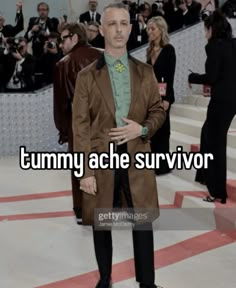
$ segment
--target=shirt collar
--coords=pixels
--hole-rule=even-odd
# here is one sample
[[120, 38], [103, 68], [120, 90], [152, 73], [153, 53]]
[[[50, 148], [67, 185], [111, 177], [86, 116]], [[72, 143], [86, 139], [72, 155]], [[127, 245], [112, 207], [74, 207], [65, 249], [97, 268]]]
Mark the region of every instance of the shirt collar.
[[116, 62], [120, 62], [126, 67], [124, 68], [128, 68], [128, 56], [127, 52], [123, 54], [120, 58], [116, 58], [112, 56], [105, 51], [104, 54], [105, 60], [108, 66], [113, 66], [118, 63]]

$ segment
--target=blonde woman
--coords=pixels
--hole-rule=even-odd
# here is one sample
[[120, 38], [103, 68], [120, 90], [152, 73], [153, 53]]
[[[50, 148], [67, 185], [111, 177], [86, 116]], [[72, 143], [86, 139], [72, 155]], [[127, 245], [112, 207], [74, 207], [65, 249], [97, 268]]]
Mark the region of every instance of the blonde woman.
[[[169, 115], [171, 104], [175, 101], [174, 94], [174, 88], [173, 88], [176, 60], [175, 50], [173, 46], [169, 44], [168, 27], [166, 22], [162, 16], [152, 17], [148, 22], [147, 27], [147, 31], [149, 39], [149, 46], [147, 50], [147, 62], [153, 66], [154, 72], [157, 79], [158, 83], [163, 83], [161, 91], [163, 104], [167, 115], [165, 121], [163, 125], [156, 133], [151, 140], [151, 147], [153, 153], [169, 153], [170, 125], [170, 120]], [[166, 161], [162, 160], [161, 159], [160, 166], [156, 171], [157, 175], [165, 174], [171, 172]]]

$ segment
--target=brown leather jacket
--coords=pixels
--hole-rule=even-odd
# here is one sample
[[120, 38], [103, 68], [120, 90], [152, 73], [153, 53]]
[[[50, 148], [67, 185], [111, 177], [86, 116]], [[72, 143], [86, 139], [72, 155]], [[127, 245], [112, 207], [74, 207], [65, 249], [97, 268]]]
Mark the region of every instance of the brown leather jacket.
[[73, 139], [72, 134], [72, 111], [71, 107], [73, 100], [74, 93], [77, 75], [79, 71], [80, 71], [100, 57], [102, 55], [102, 51], [92, 47], [88, 44], [83, 44], [77, 43], [69, 53], [56, 64], [54, 80], [54, 119], [55, 125], [59, 132], [59, 143], [62, 144], [69, 141], [69, 145], [72, 148]]

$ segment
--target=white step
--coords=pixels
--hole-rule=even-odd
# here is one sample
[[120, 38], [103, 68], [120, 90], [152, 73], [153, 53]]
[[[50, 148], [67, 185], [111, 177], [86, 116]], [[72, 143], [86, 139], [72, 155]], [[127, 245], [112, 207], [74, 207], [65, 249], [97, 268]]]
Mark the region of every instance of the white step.
[[[199, 144], [200, 140], [198, 138], [187, 135], [174, 131], [171, 132], [170, 147], [172, 151], [175, 151], [177, 146], [182, 146], [184, 150], [185, 151], [189, 152], [191, 148], [191, 144]], [[227, 169], [229, 169], [231, 171], [236, 173], [236, 149], [229, 147], [227, 147]]]
[[172, 115], [189, 118], [193, 120], [195, 120], [203, 122], [205, 121], [207, 108], [205, 107], [198, 106], [187, 104], [173, 104], [171, 107], [171, 115]]
[[210, 98], [209, 97], [205, 97], [202, 95], [190, 95], [192, 96], [188, 96], [184, 98], [184, 103], [197, 106], [207, 107], [209, 103]]
[[[207, 111], [207, 107], [198, 106], [194, 105], [186, 104], [173, 104], [171, 108], [171, 115], [173, 115], [181, 117], [185, 117], [193, 120], [200, 121], [203, 123], [205, 120]], [[232, 122], [230, 128], [235, 130], [236, 128], [236, 117], [235, 117]]]
[[[192, 182], [196, 183], [194, 184], [201, 188], [206, 187], [202, 185], [194, 182], [194, 178], [195, 180], [196, 171], [195, 169], [187, 170], [186, 169], [180, 170], [175, 169], [172, 171], [173, 175], [177, 176], [185, 180], [191, 182]], [[236, 173], [229, 170], [227, 170], [227, 179], [236, 179]]]
[[[171, 131], [175, 131], [184, 134], [186, 134], [193, 137], [200, 139], [201, 128], [202, 128], [203, 123], [200, 121], [198, 121], [183, 117], [172, 115], [170, 116], [171, 122]], [[236, 131], [234, 131], [228, 133], [228, 138], [227, 143], [228, 147], [235, 148], [236, 148]]]
[[170, 116], [171, 122], [171, 129], [172, 131], [176, 131], [200, 139], [201, 128], [202, 128], [203, 123], [200, 121], [194, 120], [187, 118], [171, 114]]
[[187, 180], [174, 174], [175, 173], [171, 173], [169, 174], [156, 176], [158, 192], [160, 203], [161, 204], [173, 204], [174, 202], [176, 191], [199, 191], [201, 190], [206, 191], [205, 187], [204, 186], [200, 187], [199, 186], [198, 184], [190, 179], [190, 181]]

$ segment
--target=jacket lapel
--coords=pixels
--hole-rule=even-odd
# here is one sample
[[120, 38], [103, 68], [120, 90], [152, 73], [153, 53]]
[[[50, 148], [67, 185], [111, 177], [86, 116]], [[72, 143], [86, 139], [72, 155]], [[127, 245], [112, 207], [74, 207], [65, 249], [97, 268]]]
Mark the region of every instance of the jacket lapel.
[[105, 61], [104, 55], [98, 60], [97, 64], [95, 74], [96, 72], [96, 77], [94, 77], [98, 88], [100, 91], [110, 112], [111, 112], [112, 117], [115, 119], [115, 105], [114, 101], [112, 88], [110, 80], [109, 72], [106, 64]]

